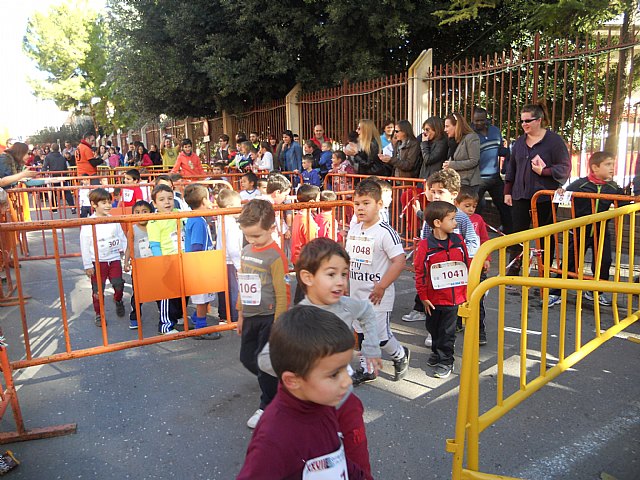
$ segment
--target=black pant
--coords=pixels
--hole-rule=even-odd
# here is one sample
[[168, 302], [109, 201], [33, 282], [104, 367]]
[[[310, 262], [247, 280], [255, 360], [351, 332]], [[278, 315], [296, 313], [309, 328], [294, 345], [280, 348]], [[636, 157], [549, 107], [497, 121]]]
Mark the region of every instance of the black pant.
[[[594, 238], [597, 243], [599, 240], [599, 223], [594, 230], [591, 225], [586, 226], [585, 231], [585, 243], [584, 250], [586, 255], [587, 250], [591, 248], [593, 259], [591, 265], [591, 272], [595, 279], [596, 275], [596, 259], [599, 251], [602, 251], [602, 258], [599, 279], [607, 281], [610, 276], [610, 269], [612, 262], [612, 249], [610, 232], [607, 223], [605, 227], [604, 240], [603, 244], [597, 244], [598, 250], [594, 249]], [[577, 237], [573, 235], [573, 231], [569, 231], [568, 260], [568, 272], [572, 272], [577, 273], [576, 264], [577, 266], [577, 260], [574, 249], [574, 244], [577, 244], [577, 248], [578, 256], [580, 253], [580, 231], [576, 230]], [[560, 289], [552, 289], [549, 294], [556, 295], [560, 295]]]
[[432, 340], [432, 352], [439, 357], [439, 363], [446, 365], [453, 365], [454, 361], [454, 349], [456, 334], [455, 330], [457, 317], [458, 306], [437, 306], [431, 312], [431, 314], [427, 313], [425, 322], [427, 331], [431, 334]]
[[504, 234], [508, 234], [512, 232], [513, 226], [510, 207], [504, 203], [504, 184], [502, 178], [498, 175], [494, 177], [482, 178], [478, 191], [479, 201], [476, 211], [481, 216], [486, 204], [484, 198], [485, 192], [489, 192], [490, 195], [495, 206], [499, 213]]
[[244, 317], [242, 328], [240, 354], [240, 361], [250, 372], [257, 376], [259, 385], [261, 390], [260, 404], [260, 408], [263, 409], [272, 401], [277, 391], [278, 379], [262, 371], [258, 367], [258, 355], [262, 350], [268, 341], [270, 333], [274, 320], [274, 315], [261, 315], [263, 316]]
[[[528, 198], [523, 200], [513, 200], [511, 212], [513, 224], [513, 234], [530, 229], [532, 221], [531, 210], [531, 202]], [[553, 205], [550, 200], [543, 202], [537, 202], [537, 206], [538, 226], [550, 225], [553, 221]], [[513, 258], [522, 252], [522, 246], [515, 245], [509, 248]], [[555, 247], [554, 237], [551, 237], [550, 256], [552, 261], [554, 257]], [[514, 270], [513, 274], [518, 274]], [[519, 265], [517, 270], [519, 273]]]

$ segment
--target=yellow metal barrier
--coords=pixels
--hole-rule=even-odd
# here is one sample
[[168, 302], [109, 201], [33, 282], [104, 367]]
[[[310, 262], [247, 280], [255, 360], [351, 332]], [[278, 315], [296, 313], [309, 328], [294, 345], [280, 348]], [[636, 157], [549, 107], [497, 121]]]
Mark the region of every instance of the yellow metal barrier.
[[[453, 480], [470, 479], [505, 479], [509, 477], [479, 472], [479, 435], [530, 396], [639, 319], [640, 284], [634, 282], [637, 272], [634, 264], [636, 239], [631, 235], [627, 249], [623, 253], [623, 231], [626, 221], [630, 232], [635, 232], [636, 213], [640, 211], [640, 204], [633, 204], [609, 211], [538, 228], [491, 240], [481, 246], [470, 267], [467, 302], [459, 307], [459, 314], [466, 322], [455, 434], [455, 439], [447, 439], [447, 451], [453, 454], [452, 476]], [[565, 260], [559, 278], [550, 278], [550, 246], [555, 234], [562, 237], [562, 259], [568, 259], [569, 232], [575, 229], [584, 247], [586, 230], [597, 224], [600, 238], [597, 244], [603, 245], [606, 223], [614, 219], [615, 270], [612, 281], [584, 280], [585, 252], [581, 247], [576, 260], [578, 278], [569, 278]], [[480, 415], [479, 326], [479, 304], [485, 293], [493, 288], [498, 289], [497, 356], [497, 374], [493, 386], [496, 393], [495, 405]], [[505, 310], [507, 287], [517, 290], [521, 303], [518, 386], [512, 386], [513, 392], [505, 392], [510, 385], [505, 386]], [[531, 366], [532, 352], [535, 342], [529, 337], [529, 289], [539, 288], [542, 296], [539, 343], [539, 370], [536, 378], [530, 378], [535, 368]], [[507, 248], [520, 243], [524, 244], [523, 265], [523, 276], [505, 276]], [[582, 292], [593, 291], [595, 332], [593, 338], [585, 338], [592, 334], [591, 328], [583, 328], [583, 303]], [[542, 239], [544, 251], [541, 261], [542, 276], [530, 276], [531, 241]], [[479, 282], [484, 260], [494, 251], [498, 251], [499, 275]], [[612, 293], [612, 325], [603, 330], [599, 293]], [[550, 322], [549, 292], [553, 288], [561, 291], [559, 323]], [[596, 248], [593, 259], [599, 272], [602, 259], [602, 250]], [[573, 346], [567, 341], [567, 329], [574, 329], [575, 339]], [[626, 300], [626, 316], [621, 319], [618, 303]], [[576, 293], [574, 311], [568, 301], [573, 296], [572, 292]], [[552, 347], [551, 337], [557, 334], [557, 349]], [[628, 266], [622, 263], [622, 256], [628, 259]], [[570, 323], [570, 312], [576, 315]], [[483, 396], [483, 404], [488, 400]]]

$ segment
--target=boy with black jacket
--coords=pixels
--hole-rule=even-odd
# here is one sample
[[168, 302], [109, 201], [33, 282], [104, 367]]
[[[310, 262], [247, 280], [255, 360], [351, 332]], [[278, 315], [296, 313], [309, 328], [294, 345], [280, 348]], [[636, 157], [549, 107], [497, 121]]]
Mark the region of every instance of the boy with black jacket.
[[[589, 168], [590, 172], [587, 177], [580, 178], [569, 185], [566, 191], [610, 195], [624, 195], [623, 189], [612, 180], [615, 170], [615, 160], [608, 152], [596, 152], [589, 158]], [[591, 248], [593, 252], [593, 259], [591, 269], [594, 277], [598, 276], [595, 259], [597, 255], [596, 246], [602, 250], [602, 259], [598, 279], [608, 281], [612, 259], [612, 249], [610, 232], [607, 223], [605, 228], [603, 245], [596, 245], [600, 238], [599, 225], [586, 225], [584, 250]], [[590, 198], [575, 198], [573, 201], [576, 218], [606, 211], [611, 207], [613, 200], [596, 199], [594, 205]], [[580, 239], [574, 239], [573, 231], [569, 231], [568, 258], [568, 271], [576, 273], [576, 264], [574, 242]], [[561, 303], [560, 290], [555, 289], [550, 291], [548, 306], [551, 307]], [[602, 293], [598, 295], [599, 305], [610, 306], [612, 302], [608, 295]], [[584, 299], [594, 301], [593, 291], [584, 291]], [[578, 252], [581, 247], [578, 242]]]
[[427, 365], [434, 367], [434, 377], [439, 378], [447, 378], [454, 369], [454, 347], [456, 334], [457, 306], [466, 301], [466, 289], [470, 259], [464, 239], [453, 231], [457, 228], [456, 218], [457, 208], [450, 203], [442, 201], [433, 201], [426, 207], [425, 220], [431, 228], [431, 232], [418, 244], [414, 260], [416, 289], [419, 297], [425, 307], [426, 327], [432, 338], [432, 353], [427, 361]]

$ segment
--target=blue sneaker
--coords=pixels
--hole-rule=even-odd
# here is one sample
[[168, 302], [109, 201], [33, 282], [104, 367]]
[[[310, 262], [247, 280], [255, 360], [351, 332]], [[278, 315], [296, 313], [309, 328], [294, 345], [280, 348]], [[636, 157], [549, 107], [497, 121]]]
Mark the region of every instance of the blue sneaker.
[[548, 302], [548, 307], [550, 308], [557, 305], [561, 304], [562, 300], [561, 301], [561, 296], [557, 295], [549, 295]]
[[138, 329], [138, 324], [137, 320], [134, 320], [130, 319], [129, 328], [129, 329], [133, 330]]

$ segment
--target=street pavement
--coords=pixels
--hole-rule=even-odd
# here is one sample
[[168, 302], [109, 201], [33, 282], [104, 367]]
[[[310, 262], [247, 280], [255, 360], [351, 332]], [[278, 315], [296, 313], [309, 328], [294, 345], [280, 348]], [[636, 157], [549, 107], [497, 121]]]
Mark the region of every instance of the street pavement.
[[[7, 445], [23, 463], [9, 475], [16, 479], [233, 479], [239, 470], [252, 432], [245, 423], [257, 407], [259, 394], [256, 379], [238, 362], [239, 337], [233, 332], [226, 332], [220, 341], [181, 340], [20, 370], [14, 374], [27, 429], [76, 422], [79, 428], [74, 435]], [[481, 435], [480, 456], [481, 471], [531, 479], [599, 479], [638, 480], [640, 476], [640, 345], [623, 338], [630, 334], [640, 338], [640, 325], [634, 325], [515, 409]], [[456, 372], [446, 380], [435, 379], [425, 361], [429, 353], [424, 344], [424, 324], [401, 322], [401, 316], [412, 309], [414, 293], [412, 275], [406, 271], [396, 283], [396, 303], [392, 318], [394, 333], [412, 352], [408, 378], [395, 384], [392, 363], [386, 358], [380, 379], [355, 389], [366, 407], [365, 416], [373, 474], [376, 479], [450, 479], [452, 456], [445, 451], [445, 440], [454, 436], [463, 337], [459, 335], [456, 346]], [[60, 301], [52, 261], [23, 262], [22, 274], [25, 293], [32, 296], [27, 305], [27, 317], [36, 356], [64, 350], [60, 313]], [[101, 345], [101, 330], [94, 326], [89, 281], [83, 273], [79, 258], [62, 261], [73, 348]], [[480, 349], [481, 413], [495, 402], [497, 295], [492, 291], [487, 298], [488, 345]], [[505, 389], [517, 386], [521, 294], [508, 294], [505, 339]], [[0, 308], [0, 323], [9, 342], [9, 356], [14, 361], [22, 356], [18, 307]], [[106, 301], [110, 342], [137, 339], [137, 333], [128, 329], [128, 318], [117, 319], [108, 286]], [[538, 364], [536, 333], [540, 331], [539, 300], [531, 292], [529, 361], [530, 371]], [[155, 335], [158, 311], [152, 303], [144, 306], [144, 335]], [[592, 306], [584, 306], [585, 335], [593, 335]], [[14, 430], [10, 408], [1, 422], [2, 431]], [[603, 308], [604, 323], [611, 322], [611, 307]], [[556, 312], [552, 313], [551, 330], [558, 327]], [[570, 320], [567, 324], [569, 343], [574, 339]]]

